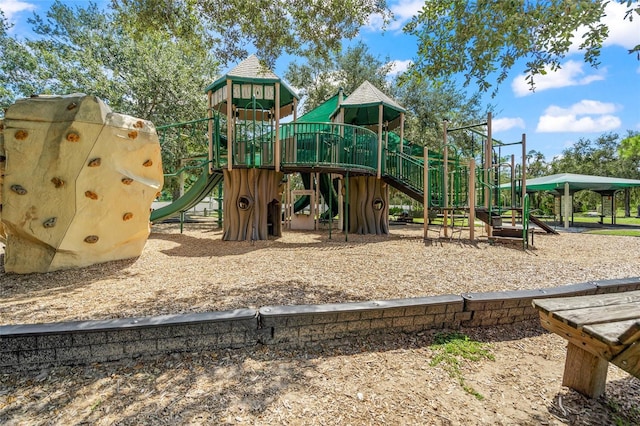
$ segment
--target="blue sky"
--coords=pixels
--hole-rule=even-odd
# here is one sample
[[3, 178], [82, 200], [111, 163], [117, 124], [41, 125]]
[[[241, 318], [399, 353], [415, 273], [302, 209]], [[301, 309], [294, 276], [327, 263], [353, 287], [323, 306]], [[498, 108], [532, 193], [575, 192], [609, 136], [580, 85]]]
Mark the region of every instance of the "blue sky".
[[[612, 0], [607, 7], [605, 20], [609, 24], [610, 34], [602, 50], [600, 68], [594, 69], [584, 64], [581, 52], [575, 46], [562, 63], [562, 69], [536, 78], [536, 92], [529, 91], [524, 79], [524, 64], [516, 64], [495, 98], [485, 95], [483, 101], [494, 106], [493, 132], [495, 138], [505, 142], [514, 142], [520, 140], [523, 133], [527, 134], [527, 149], [540, 151], [549, 160], [581, 138], [594, 140], [603, 133], [610, 132], [626, 135], [627, 130], [640, 131], [640, 62], [635, 55], [629, 55], [626, 51], [640, 42], [640, 18], [631, 22], [622, 20], [626, 7]], [[383, 59], [387, 57], [395, 63], [395, 72], [401, 72], [407, 67], [417, 50], [415, 39], [402, 33], [402, 26], [424, 5], [424, 0], [388, 0], [395, 19], [384, 32], [380, 30], [380, 20], [373, 16], [368, 26], [362, 29], [358, 38], [345, 44], [360, 40], [367, 44], [371, 52]], [[15, 25], [14, 32], [19, 35], [28, 33], [29, 28], [26, 20], [35, 12], [43, 15], [53, 1], [47, 0], [0, 0], [0, 7]], [[277, 63], [275, 71], [282, 76], [291, 58], [282, 57]], [[80, 5], [87, 3], [82, 0], [65, 1]], [[98, 0], [98, 4], [108, 5], [108, 0]], [[471, 86], [465, 90], [473, 91]]]

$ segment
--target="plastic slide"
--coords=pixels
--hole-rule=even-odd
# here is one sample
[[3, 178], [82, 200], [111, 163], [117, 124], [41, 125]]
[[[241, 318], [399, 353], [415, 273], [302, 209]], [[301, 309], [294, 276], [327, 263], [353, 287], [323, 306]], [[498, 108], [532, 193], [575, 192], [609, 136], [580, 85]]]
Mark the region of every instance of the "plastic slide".
[[149, 219], [153, 222], [160, 221], [179, 213], [188, 210], [197, 204], [213, 190], [223, 179], [223, 175], [220, 171], [209, 175], [205, 170], [198, 179], [184, 195], [168, 205], [152, 211]]

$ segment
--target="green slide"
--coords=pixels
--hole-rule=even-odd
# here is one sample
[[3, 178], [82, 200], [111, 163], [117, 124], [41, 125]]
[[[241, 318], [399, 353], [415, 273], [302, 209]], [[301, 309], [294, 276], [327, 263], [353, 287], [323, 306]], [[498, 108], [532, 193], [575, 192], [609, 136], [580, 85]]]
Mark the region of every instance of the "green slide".
[[151, 222], [157, 222], [184, 211], [188, 210], [196, 205], [214, 189], [223, 179], [223, 174], [220, 172], [215, 172], [211, 175], [204, 171], [198, 179], [185, 194], [172, 203], [168, 205], [152, 211], [150, 217]]

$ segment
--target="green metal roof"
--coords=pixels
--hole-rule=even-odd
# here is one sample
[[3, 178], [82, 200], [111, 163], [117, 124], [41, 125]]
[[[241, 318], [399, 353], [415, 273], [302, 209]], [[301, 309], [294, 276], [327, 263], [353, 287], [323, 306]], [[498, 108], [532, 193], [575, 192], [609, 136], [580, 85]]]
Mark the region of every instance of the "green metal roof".
[[578, 191], [587, 189], [596, 192], [610, 192], [622, 189], [634, 187], [640, 187], [640, 180], [598, 176], [564, 173], [526, 180], [526, 186], [527, 192], [550, 191], [556, 191], [563, 194], [565, 183], [569, 183], [569, 189], [570, 193], [574, 193]]
[[390, 129], [397, 127], [399, 120], [400, 114], [406, 112], [405, 108], [383, 93], [368, 81], [364, 81], [361, 85], [338, 106], [331, 115], [332, 117], [339, 113], [340, 108], [344, 108], [345, 112], [344, 123], [365, 126], [370, 126], [379, 124], [379, 106], [383, 104], [383, 122], [387, 120], [390, 124]]

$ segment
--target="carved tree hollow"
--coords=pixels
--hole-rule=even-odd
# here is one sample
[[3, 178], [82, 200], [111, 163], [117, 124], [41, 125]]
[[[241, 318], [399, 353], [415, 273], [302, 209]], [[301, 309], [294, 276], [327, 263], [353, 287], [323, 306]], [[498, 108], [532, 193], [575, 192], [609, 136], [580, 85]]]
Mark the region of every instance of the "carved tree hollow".
[[224, 226], [223, 241], [267, 240], [269, 235], [278, 237], [282, 235], [281, 222], [281, 198], [284, 188], [282, 184], [283, 173], [264, 169], [235, 169], [224, 171]]
[[381, 235], [389, 233], [388, 209], [388, 186], [384, 181], [371, 176], [349, 177], [349, 232], [357, 234], [372, 234]]

